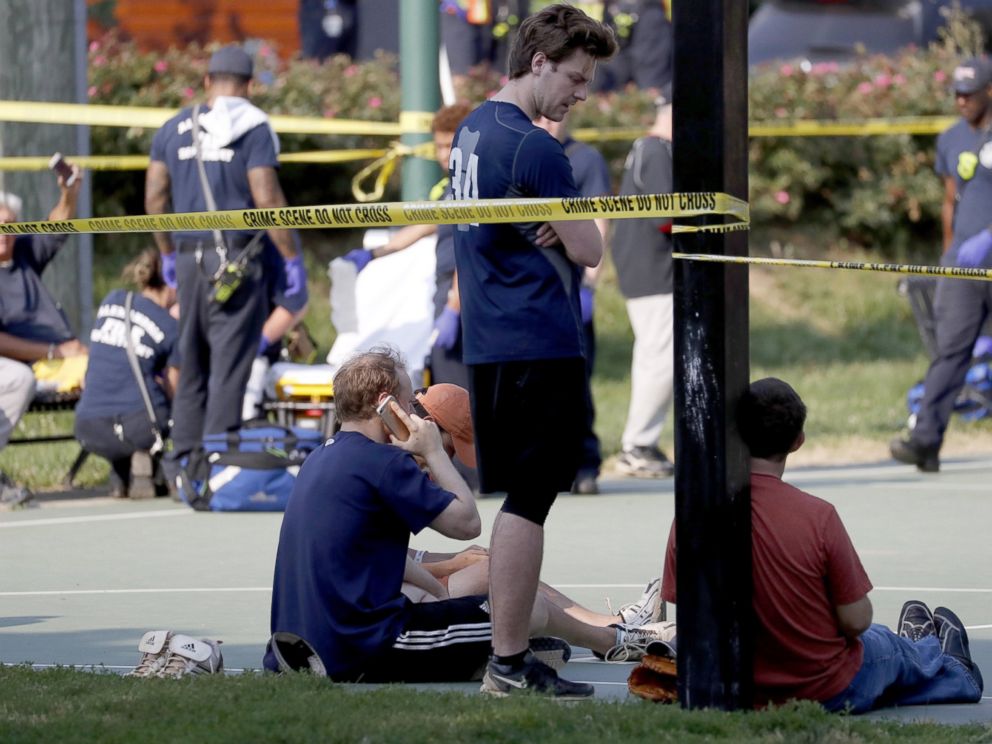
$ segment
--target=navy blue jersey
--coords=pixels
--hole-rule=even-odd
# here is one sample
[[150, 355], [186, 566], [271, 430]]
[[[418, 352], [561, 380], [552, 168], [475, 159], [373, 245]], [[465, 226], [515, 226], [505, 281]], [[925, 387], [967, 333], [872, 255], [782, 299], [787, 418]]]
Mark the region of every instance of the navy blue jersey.
[[[126, 289], [117, 289], [110, 292], [100, 304], [90, 336], [89, 357], [82, 397], [76, 408], [76, 418], [92, 418], [122, 415], [146, 409], [126, 353], [125, 309]], [[131, 307], [132, 341], [153, 408], [168, 410], [170, 402], [155, 378], [164, 377], [167, 366], [178, 367], [178, 322], [164, 308], [136, 292]]]
[[395, 446], [377, 443], [356, 432], [340, 432], [307, 458], [301, 469], [282, 523], [276, 560], [271, 611], [271, 632], [291, 632], [303, 638], [316, 650], [330, 675], [346, 675], [359, 669], [375, 654], [390, 646], [402, 629], [407, 602], [401, 591], [410, 533], [417, 533], [430, 524], [455, 497], [435, 484], [419, 469], [413, 457]]
[[992, 221], [992, 150], [992, 134], [987, 130], [972, 128], [963, 118], [938, 136], [935, 169], [938, 175], [954, 177], [957, 190], [957, 201], [954, 218], [953, 246], [956, 246], [989, 226]]
[[[258, 124], [233, 141], [219, 146], [212, 144], [217, 141], [201, 132], [202, 152], [206, 173], [218, 210], [235, 210], [255, 207], [247, 176], [249, 169], [260, 167], [278, 168], [278, 154], [272, 132], [268, 124]], [[170, 178], [172, 209], [176, 213], [208, 211], [198, 172], [192, 137], [191, 106], [168, 120], [154, 136], [150, 153], [151, 160], [163, 162], [167, 166]], [[211, 232], [175, 232], [175, 237], [212, 240]], [[253, 235], [253, 231], [226, 231], [224, 235], [244, 242]], [[200, 117], [204, 116], [211, 109], [201, 104]]]
[[[583, 333], [578, 296], [580, 269], [568, 259], [562, 248], [539, 248], [533, 243], [538, 228], [546, 220], [535, 214], [539, 221], [527, 223], [458, 225], [455, 231], [455, 251], [462, 307], [464, 362], [470, 364], [583, 356]], [[454, 199], [475, 199], [579, 196], [568, 160], [560, 143], [544, 130], [534, 126], [521, 109], [511, 103], [487, 101], [465, 119], [457, 131], [448, 166]]]
[[34, 235], [16, 237], [11, 262], [0, 265], [0, 331], [23, 339], [47, 343], [60, 343], [75, 338], [62, 307], [52, 296], [41, 280], [41, 273], [65, 241], [66, 235]]

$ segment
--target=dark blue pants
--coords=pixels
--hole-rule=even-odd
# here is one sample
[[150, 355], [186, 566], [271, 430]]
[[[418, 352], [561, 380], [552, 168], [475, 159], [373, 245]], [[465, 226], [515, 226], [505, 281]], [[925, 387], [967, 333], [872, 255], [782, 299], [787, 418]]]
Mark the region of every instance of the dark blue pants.
[[924, 446], [941, 446], [953, 410], [954, 404], [963, 386], [972, 358], [972, 350], [992, 307], [992, 289], [988, 282], [942, 278], [938, 280], [934, 305], [936, 328], [936, 356], [931, 363], [925, 379], [923, 397], [915, 426], [911, 435], [913, 440]]
[[204, 247], [201, 265], [197, 262], [194, 245], [181, 245], [177, 260], [180, 312], [180, 377], [173, 405], [172, 457], [177, 460], [201, 444], [204, 434], [236, 430], [240, 427], [243, 396], [258, 347], [266, 310], [266, 288], [262, 281], [261, 262], [257, 257], [249, 262], [241, 285], [229, 300], [222, 304], [210, 300], [211, 285], [209, 278], [217, 270], [220, 260], [212, 244]]
[[587, 411], [582, 449], [582, 459], [578, 474], [591, 474], [598, 477], [602, 461], [599, 440], [594, 430], [595, 410], [591, 390], [591, 383], [595, 359], [596, 344], [593, 324], [592, 320], [584, 325], [586, 351], [585, 362], [587, 384], [586, 389], [586, 407]]

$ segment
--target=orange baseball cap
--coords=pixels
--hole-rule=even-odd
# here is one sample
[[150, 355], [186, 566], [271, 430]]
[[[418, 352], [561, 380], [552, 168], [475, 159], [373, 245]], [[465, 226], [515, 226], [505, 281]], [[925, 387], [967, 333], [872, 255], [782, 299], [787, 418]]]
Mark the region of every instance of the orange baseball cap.
[[417, 399], [431, 418], [440, 427], [451, 435], [457, 456], [466, 466], [476, 468], [476, 457], [469, 396], [468, 391], [457, 385], [446, 383], [438, 383], [427, 388], [425, 392], [416, 393]]

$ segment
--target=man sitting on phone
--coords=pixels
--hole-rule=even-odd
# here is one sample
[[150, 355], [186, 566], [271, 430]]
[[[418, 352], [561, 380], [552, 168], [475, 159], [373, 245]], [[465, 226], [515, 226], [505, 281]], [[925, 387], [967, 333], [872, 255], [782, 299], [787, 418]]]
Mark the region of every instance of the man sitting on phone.
[[[21, 235], [0, 234], [0, 450], [6, 445], [14, 428], [30, 404], [35, 392], [35, 375], [29, 365], [42, 360], [59, 359], [86, 354], [86, 349], [75, 336], [61, 307], [41, 280], [41, 273], [65, 242], [67, 235]], [[70, 166], [71, 177], [58, 176], [60, 199], [47, 216], [50, 222], [75, 218], [82, 173], [76, 166]], [[0, 503], [9, 506], [21, 505], [32, 498], [30, 491], [15, 485], [0, 472]], [[0, 223], [11, 223], [20, 220], [21, 198], [0, 192]]]
[[[448, 537], [471, 540], [480, 534], [481, 523], [473, 494], [445, 452], [437, 425], [409, 412], [414, 392], [403, 362], [395, 351], [387, 347], [356, 355], [342, 365], [334, 378], [335, 402], [342, 429], [303, 464], [283, 520], [276, 559], [271, 616], [272, 637], [263, 664], [271, 671], [308, 668], [338, 681], [389, 682], [465, 681], [479, 678], [490, 654], [491, 630], [488, 598], [482, 595], [413, 604], [400, 591], [409, 568], [408, 541], [427, 526]], [[578, 621], [548, 601], [536, 601], [531, 620], [531, 634], [549, 633], [605, 654], [616, 646], [638, 648], [648, 639], [661, 638], [661, 630], [625, 626], [597, 627]], [[566, 642], [546, 638], [532, 664], [536, 671], [527, 681], [527, 689], [561, 697], [588, 697], [594, 693], [591, 685], [564, 682], [539, 658], [563, 664], [571, 652]], [[397, 432], [408, 436], [404, 440], [388, 434], [385, 422], [395, 419]], [[421, 471], [412, 454], [425, 461], [431, 477]], [[506, 694], [483, 682], [483, 692]]]

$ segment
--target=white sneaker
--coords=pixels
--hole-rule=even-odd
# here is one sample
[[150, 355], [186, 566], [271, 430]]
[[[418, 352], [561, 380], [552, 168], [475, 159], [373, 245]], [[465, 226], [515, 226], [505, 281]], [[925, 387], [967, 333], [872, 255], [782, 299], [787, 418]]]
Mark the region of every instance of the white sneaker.
[[165, 663], [156, 676], [168, 678], [178, 678], [191, 675], [223, 672], [223, 658], [219, 647], [221, 642], [206, 639], [198, 640], [184, 634], [174, 634], [170, 640], [168, 649], [169, 653]]
[[660, 592], [660, 578], [657, 578], [648, 583], [640, 598], [635, 602], [621, 606], [617, 612], [623, 625], [641, 626], [657, 620]]
[[640, 626], [630, 626], [621, 624], [613, 625], [617, 630], [617, 642], [604, 656], [605, 661], [614, 662], [638, 661], [643, 657], [651, 643], [657, 641], [669, 642], [676, 637], [676, 627], [674, 622], [670, 621], [651, 623]]
[[125, 676], [134, 677], [155, 677], [165, 665], [169, 650], [169, 642], [173, 635], [171, 631], [159, 630], [146, 632], [139, 643], [138, 648], [142, 655], [137, 666]]

